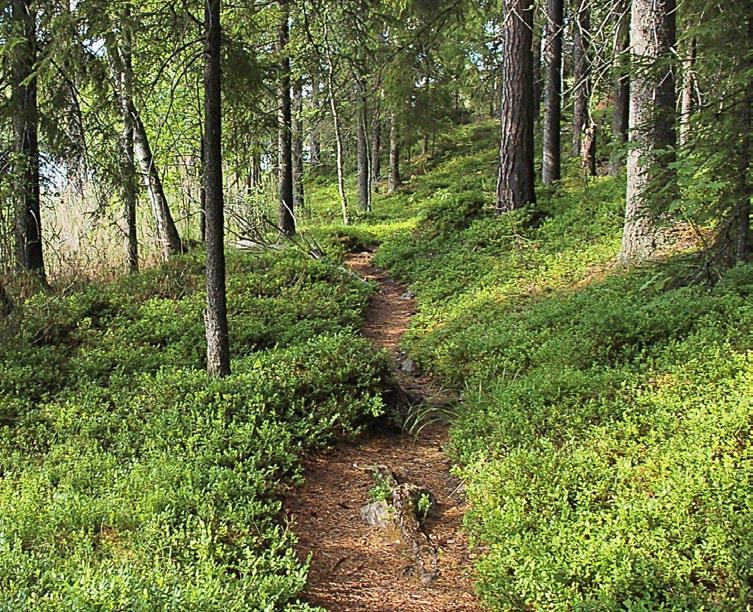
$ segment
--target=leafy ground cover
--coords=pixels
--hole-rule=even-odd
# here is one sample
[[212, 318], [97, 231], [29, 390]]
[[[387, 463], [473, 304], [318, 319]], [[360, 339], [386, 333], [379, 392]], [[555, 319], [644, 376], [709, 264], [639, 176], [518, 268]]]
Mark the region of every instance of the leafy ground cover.
[[464, 398], [452, 429], [452, 447], [473, 508], [465, 522], [482, 557], [477, 567], [479, 595], [490, 609], [741, 609], [753, 602], [753, 325], [753, 265], [741, 266], [716, 276], [713, 283], [692, 282], [698, 267], [691, 253], [679, 253], [662, 263], [627, 272], [612, 265], [619, 246], [624, 200], [624, 180], [603, 177], [584, 183], [573, 167], [558, 191], [542, 193], [537, 206], [498, 218], [486, 206], [493, 201], [494, 124], [461, 125], [441, 143], [440, 155], [400, 193], [376, 201], [374, 222], [351, 231], [354, 238], [382, 243], [376, 261], [411, 282], [421, 306], [404, 346], [416, 361], [462, 391]]
[[41, 296], [28, 302], [3, 326], [0, 360], [0, 609], [218, 609], [229, 610], [306, 608], [293, 602], [305, 582], [306, 569], [294, 556], [291, 537], [279, 520], [281, 486], [299, 480], [301, 452], [329, 442], [335, 435], [353, 434], [383, 409], [381, 395], [385, 363], [356, 332], [371, 289], [333, 265], [290, 252], [231, 256], [228, 281], [233, 374], [224, 380], [209, 380], [205, 374], [202, 310], [204, 305], [202, 260], [199, 254], [181, 257], [157, 269], [61, 297]]

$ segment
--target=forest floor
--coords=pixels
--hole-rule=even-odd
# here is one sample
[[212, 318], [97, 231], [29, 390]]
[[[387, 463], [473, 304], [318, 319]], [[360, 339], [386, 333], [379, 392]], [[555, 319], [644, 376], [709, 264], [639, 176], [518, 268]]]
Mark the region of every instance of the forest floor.
[[[311, 457], [306, 463], [306, 482], [287, 497], [285, 506], [299, 540], [298, 553], [303, 560], [312, 555], [307, 587], [302, 595], [307, 602], [332, 610], [411, 611], [478, 610], [470, 576], [472, 563], [462, 526], [465, 502], [459, 481], [450, 474], [451, 464], [444, 451], [447, 440], [447, 427], [433, 422], [415, 436], [386, 430], [371, 432], [354, 441]], [[370, 526], [362, 521], [359, 509], [370, 501], [369, 494], [375, 483], [369, 466], [386, 465], [403, 480], [426, 487], [437, 497], [437, 507], [427, 520], [426, 529], [432, 543], [439, 550], [439, 577], [425, 586], [413, 570], [414, 561], [396, 529]], [[439, 394], [429, 378], [413, 372], [410, 364], [401, 365], [399, 342], [415, 310], [415, 302], [406, 286], [372, 265], [372, 252], [350, 255], [345, 262], [359, 276], [378, 283], [380, 288], [367, 311], [362, 331], [378, 347], [392, 353], [397, 380], [409, 398], [426, 401], [435, 400]]]

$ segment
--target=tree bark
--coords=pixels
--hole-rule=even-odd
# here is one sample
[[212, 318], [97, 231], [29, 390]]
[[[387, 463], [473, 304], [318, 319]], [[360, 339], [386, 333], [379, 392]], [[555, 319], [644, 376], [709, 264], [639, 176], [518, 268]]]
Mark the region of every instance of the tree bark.
[[123, 41], [121, 53], [122, 67], [119, 101], [123, 124], [121, 165], [122, 169], [121, 177], [123, 193], [124, 217], [126, 228], [126, 235], [125, 246], [127, 271], [132, 274], [138, 272], [139, 267], [138, 250], [137, 221], [136, 213], [137, 207], [137, 191], [134, 149], [134, 120], [127, 101], [132, 99], [133, 94], [132, 89], [133, 78], [132, 65], [132, 39], [130, 25], [130, 4], [125, 4], [123, 8], [123, 21], [121, 25], [123, 33]]
[[329, 46], [328, 34], [329, 30], [326, 21], [324, 27], [325, 53], [325, 57], [327, 68], [327, 77], [326, 81], [335, 137], [336, 149], [337, 182], [341, 205], [341, 210], [343, 222], [346, 226], [349, 222], [348, 215], [348, 202], [345, 184], [344, 155], [344, 148], [339, 111], [336, 97], [335, 76], [335, 67], [331, 50]]
[[679, 143], [681, 148], [688, 146], [690, 134], [690, 119], [694, 109], [693, 97], [695, 86], [695, 74], [694, 74], [697, 49], [697, 40], [694, 36], [690, 41], [688, 49], [688, 54], [683, 63], [683, 79], [680, 106]]
[[359, 204], [362, 211], [369, 211], [371, 208], [371, 194], [370, 175], [371, 171], [369, 161], [369, 145], [367, 135], [367, 116], [366, 101], [362, 84], [359, 83], [357, 89], [359, 107], [357, 111], [357, 162], [358, 194]]
[[0, 283], [0, 316], [8, 316], [12, 311], [13, 305], [2, 283]]
[[612, 123], [612, 151], [610, 157], [609, 176], [617, 176], [622, 169], [624, 161], [624, 146], [627, 141], [628, 133], [629, 101], [629, 61], [630, 11], [628, 3], [625, 1], [618, 6], [620, 13], [615, 42], [614, 71], [614, 99]]
[[[744, 89], [739, 112], [737, 116], [738, 121], [737, 154], [737, 167], [733, 209], [730, 226], [731, 242], [727, 248], [731, 251], [731, 259], [736, 263], [741, 264], [750, 260], [753, 248], [750, 223], [751, 211], [751, 198], [753, 198], [753, 183], [750, 177], [750, 170], [753, 153], [753, 83], [749, 79]], [[749, 40], [753, 40], [753, 14], [749, 13], [745, 21]], [[753, 58], [749, 53], [743, 64], [745, 73], [750, 74], [753, 69]]]
[[134, 145], [143, 180], [152, 208], [157, 228], [157, 235], [166, 257], [182, 252], [182, 243], [165, 195], [160, 175], [155, 162], [143, 122], [131, 101], [130, 106], [133, 119], [134, 135]]
[[[545, 39], [540, 28], [536, 28], [534, 34], [532, 46], [533, 76], [533, 117], [536, 122], [540, 115], [542, 98], [544, 94], [545, 86], [545, 75], [542, 74], [542, 51], [544, 51]], [[499, 101], [499, 87], [495, 92], [495, 96]]]
[[543, 133], [543, 147], [542, 182], [548, 186], [560, 180], [561, 176], [561, 87], [563, 8], [563, 0], [547, 0], [547, 20], [545, 44], [545, 103]]
[[292, 151], [293, 173], [293, 207], [294, 211], [298, 211], [302, 209], [304, 205], [304, 168], [303, 164], [304, 160], [303, 151], [303, 113], [302, 82], [299, 76], [296, 80], [293, 89], [293, 126]]
[[389, 160], [388, 193], [393, 193], [402, 183], [400, 173], [400, 140], [399, 129], [397, 121], [396, 113], [392, 112], [390, 116], [390, 127]]
[[633, 76], [630, 93], [629, 128], [630, 146], [627, 163], [627, 184], [625, 225], [619, 259], [624, 264], [630, 264], [651, 258], [664, 243], [664, 233], [658, 228], [658, 222], [674, 195], [675, 184], [674, 175], [667, 166], [675, 159], [672, 151], [676, 143], [675, 124], [675, 100], [673, 52], [676, 36], [675, 18], [676, 10], [675, 0], [632, 0], [631, 37]]
[[584, 130], [590, 125], [589, 106], [591, 91], [591, 81], [589, 52], [590, 42], [590, 0], [577, 0], [573, 22], [573, 76], [574, 80], [573, 99], [572, 154], [575, 158], [581, 155], [581, 140]]
[[[318, 168], [321, 164], [321, 147], [319, 137], [319, 122], [312, 119], [309, 131], [309, 162], [312, 168]], [[318, 74], [312, 74], [311, 81], [312, 79], [311, 105], [313, 113], [315, 116], [319, 113], [320, 107], [320, 84]]]
[[377, 117], [373, 118], [371, 148], [371, 180], [374, 185], [381, 179], [381, 143], [382, 121]]
[[227, 376], [230, 372], [229, 341], [226, 298], [226, 278], [224, 244], [224, 209], [221, 140], [221, 74], [220, 55], [221, 51], [220, 0], [205, 0], [205, 29], [206, 39], [204, 57], [205, 170], [204, 177], [206, 196], [206, 273], [207, 307], [205, 314], [205, 323], [207, 343], [207, 372], [213, 376]]
[[278, 207], [279, 205], [278, 223], [280, 230], [287, 235], [291, 235], [295, 233], [292, 155], [292, 121], [290, 87], [290, 60], [287, 48], [289, 36], [289, 0], [278, 0], [278, 6], [281, 12], [277, 33], [277, 51], [279, 55], [278, 94], [278, 160], [279, 174], [278, 178], [279, 194]]
[[38, 139], [38, 116], [37, 79], [35, 69], [37, 49], [36, 16], [32, 9], [30, 0], [12, 0], [12, 16], [19, 42], [12, 48], [11, 63], [11, 105], [14, 111], [13, 120], [15, 162], [14, 167], [15, 197], [15, 244], [17, 264], [37, 276], [42, 284], [46, 286], [43, 252], [41, 222], [40, 167]]
[[503, 213], [518, 209], [535, 201], [534, 178], [533, 103], [532, 29], [533, 17], [533, 6], [526, 0], [504, 0], [503, 6], [505, 11], [502, 30], [502, 55], [501, 72], [502, 82], [500, 122], [501, 132], [496, 204], [497, 213]]

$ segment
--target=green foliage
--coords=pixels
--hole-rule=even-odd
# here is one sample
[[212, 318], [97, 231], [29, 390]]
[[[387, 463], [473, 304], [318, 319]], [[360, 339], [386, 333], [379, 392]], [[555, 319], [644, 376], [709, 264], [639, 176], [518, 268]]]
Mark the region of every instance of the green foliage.
[[337, 435], [352, 435], [383, 410], [380, 393], [386, 364], [355, 331], [371, 289], [330, 264], [308, 260], [292, 251], [259, 255], [233, 255], [228, 262], [228, 284], [233, 354], [233, 375], [217, 381], [204, 374], [202, 266], [198, 255], [184, 256], [158, 269], [59, 298], [36, 297], [7, 322], [0, 357], [4, 374], [0, 381], [0, 607], [11, 609], [177, 609], [228, 610], [303, 608], [293, 601], [305, 582], [306, 569], [293, 554], [293, 536], [279, 525], [281, 483], [300, 479], [300, 452], [326, 443]]
[[753, 601], [753, 449], [749, 440], [753, 419], [753, 305], [753, 266], [737, 266], [711, 287], [687, 283], [695, 264], [691, 257], [676, 256], [665, 263], [625, 272], [612, 264], [619, 246], [625, 187], [621, 179], [566, 179], [556, 193], [542, 192], [537, 207], [498, 217], [483, 206], [492, 200], [493, 160], [487, 144], [468, 145], [467, 137], [484, 126], [466, 126], [448, 137], [446, 149], [466, 147], [464, 155], [439, 159], [434, 170], [413, 180], [404, 193], [382, 201], [391, 210], [399, 199], [403, 215], [419, 223], [387, 237], [376, 258], [409, 281], [421, 306], [403, 346], [418, 363], [464, 391], [451, 431], [452, 448], [471, 503], [466, 522], [475, 546], [484, 552], [477, 566], [479, 595], [490, 609], [743, 609]]
[[377, 470], [372, 473], [374, 484], [369, 491], [369, 498], [373, 501], [385, 501], [391, 503], [392, 497], [392, 489], [389, 478]]

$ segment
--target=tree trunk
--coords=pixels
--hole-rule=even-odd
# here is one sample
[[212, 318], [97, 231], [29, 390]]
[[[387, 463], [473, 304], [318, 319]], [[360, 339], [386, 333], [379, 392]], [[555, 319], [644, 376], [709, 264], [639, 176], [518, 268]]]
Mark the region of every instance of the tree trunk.
[[501, 130], [496, 206], [497, 212], [502, 213], [518, 209], [535, 201], [534, 176], [533, 105], [532, 101], [533, 91], [532, 40], [533, 7], [527, 0], [504, 0], [503, 6], [505, 12], [503, 22], [501, 55], [502, 53], [501, 73], [502, 83], [500, 120]]
[[[749, 79], [744, 90], [739, 112], [737, 116], [738, 123], [737, 148], [737, 166], [734, 201], [730, 225], [730, 240], [727, 248], [730, 252], [730, 259], [736, 263], [744, 263], [750, 260], [752, 248], [750, 220], [751, 212], [751, 198], [753, 198], [753, 183], [750, 178], [750, 170], [753, 152], [753, 83]], [[744, 73], [750, 74], [753, 69], [753, 58], [749, 54], [743, 62]], [[746, 19], [746, 23], [749, 40], [753, 40], [753, 15], [749, 14]]]
[[401, 185], [400, 166], [400, 147], [399, 143], [400, 139], [396, 115], [393, 111], [390, 117], [390, 128], [389, 159], [388, 193], [392, 193]]
[[614, 72], [614, 101], [612, 123], [612, 151], [610, 157], [609, 174], [614, 177], [621, 171], [624, 161], [624, 146], [627, 141], [629, 109], [629, 47], [630, 25], [630, 12], [629, 5], [625, 1], [618, 6], [620, 14], [615, 43]]
[[224, 244], [224, 209], [221, 140], [221, 53], [220, 0], [205, 0], [205, 22], [206, 42], [204, 56], [205, 167], [204, 176], [206, 195], [206, 218], [207, 222], [206, 249], [206, 273], [207, 307], [205, 314], [205, 323], [207, 343], [207, 372], [213, 376], [224, 376], [230, 373], [229, 341], [226, 298], [226, 278]]
[[130, 28], [130, 5], [125, 4], [123, 8], [123, 44], [121, 52], [122, 67], [119, 100], [123, 122], [122, 147], [122, 157], [121, 161], [122, 173], [121, 177], [123, 192], [124, 216], [126, 227], [126, 239], [125, 244], [127, 271], [132, 274], [138, 272], [139, 267], [138, 252], [137, 220], [136, 216], [137, 202], [137, 191], [134, 152], [134, 122], [127, 101], [132, 99], [132, 85], [133, 81], [132, 62], [132, 40]]
[[[540, 28], [536, 28], [534, 35], [532, 46], [533, 62], [533, 117], [536, 122], [540, 116], [542, 97], [544, 95], [545, 83], [545, 79], [542, 73], [542, 50], [545, 43], [545, 39]], [[499, 86], [495, 92], [495, 96], [499, 101]]]
[[203, 130], [201, 136], [202, 140], [200, 150], [200, 167], [201, 175], [200, 198], [200, 239], [202, 244], [206, 244], [206, 184], [204, 178], [206, 166], [205, 141]]
[[294, 194], [293, 192], [294, 212], [303, 209], [304, 201], [303, 132], [303, 124], [302, 83], [300, 78], [297, 78], [293, 88], [293, 128], [292, 151], [293, 173], [293, 182]]
[[[317, 120], [312, 120], [309, 132], [309, 162], [312, 168], [318, 168], [321, 164], [321, 147], [319, 137], [319, 126]], [[312, 74], [311, 81], [312, 79], [311, 105], [313, 114], [318, 115], [320, 103], [320, 86], [319, 79], [317, 74]]]
[[547, 20], [545, 44], [545, 83], [544, 87], [545, 103], [543, 133], [543, 147], [542, 182], [548, 186], [560, 180], [561, 176], [561, 86], [563, 9], [563, 0], [547, 0]]
[[371, 152], [371, 180], [374, 185], [381, 179], [381, 140], [382, 124], [380, 119], [376, 117], [373, 120], [372, 129]]
[[41, 222], [40, 174], [39, 165], [37, 80], [35, 69], [37, 51], [36, 16], [32, 10], [30, 0], [12, 0], [12, 16], [19, 42], [12, 48], [11, 63], [11, 104], [13, 111], [14, 151], [15, 155], [14, 174], [16, 203], [15, 218], [15, 243], [17, 264], [36, 275], [42, 284], [46, 284], [43, 253]]
[[295, 233], [292, 155], [292, 121], [290, 87], [290, 60], [287, 48], [289, 36], [289, 0], [278, 0], [278, 6], [281, 11], [277, 34], [277, 51], [279, 55], [278, 96], [278, 165], [279, 205], [278, 224], [282, 232], [290, 236]]
[[4, 286], [0, 282], [0, 316], [8, 316], [12, 312], [13, 306], [11, 301], [5, 290]]
[[134, 147], [141, 171], [142, 177], [152, 208], [157, 228], [158, 239], [162, 245], [164, 253], [166, 257], [182, 252], [181, 240], [167, 201], [158, 169], [155, 163], [143, 122], [131, 101], [130, 105], [134, 129]]
[[690, 119], [693, 112], [693, 97], [695, 86], [695, 77], [694, 73], [697, 50], [697, 40], [694, 36], [689, 43], [688, 55], [683, 62], [683, 79], [680, 106], [679, 144], [682, 149], [688, 145], [690, 134]]
[[589, 106], [591, 91], [591, 81], [589, 51], [590, 41], [590, 0], [577, 0], [573, 22], [573, 76], [574, 80], [573, 97], [572, 156], [577, 157], [581, 155], [581, 140], [584, 130], [590, 125]]
[[675, 159], [671, 151], [676, 144], [675, 125], [675, 98], [673, 60], [673, 48], [676, 36], [675, 21], [676, 7], [675, 0], [632, 0], [631, 39], [633, 77], [630, 94], [629, 127], [630, 146], [627, 163], [627, 177], [626, 212], [620, 259], [624, 265], [651, 258], [661, 246], [664, 236], [657, 226], [657, 220], [664, 213], [674, 194], [675, 180], [667, 165]]
[[359, 107], [357, 113], [357, 166], [358, 188], [358, 197], [361, 210], [366, 211], [370, 210], [371, 206], [370, 197], [370, 180], [369, 145], [367, 135], [367, 116], [366, 102], [362, 84], [358, 83], [358, 94]]

